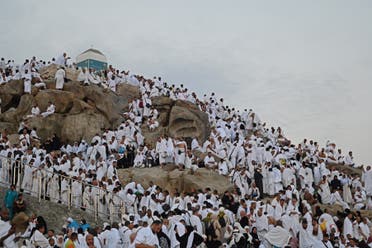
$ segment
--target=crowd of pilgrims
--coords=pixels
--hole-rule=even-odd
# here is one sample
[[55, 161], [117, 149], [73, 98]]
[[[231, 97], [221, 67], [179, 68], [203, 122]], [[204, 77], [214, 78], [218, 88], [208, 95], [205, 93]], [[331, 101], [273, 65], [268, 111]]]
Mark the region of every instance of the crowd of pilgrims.
[[[90, 210], [97, 208], [101, 219], [111, 219], [112, 225], [106, 225], [109, 233], [119, 238], [107, 238], [105, 229], [94, 233], [94, 246], [74, 242], [77, 247], [285, 247], [372, 247], [371, 229], [372, 223], [360, 210], [372, 210], [372, 167], [355, 164], [352, 151], [345, 154], [331, 142], [327, 142], [324, 148], [312, 140], [306, 140], [295, 146], [285, 137], [281, 128], [267, 127], [253, 110], [238, 110], [226, 105], [223, 98], [218, 99], [214, 93], [199, 98], [182, 85], [178, 86], [168, 84], [159, 77], [151, 79], [117, 70], [110, 66], [106, 71], [96, 72], [91, 69], [79, 69], [79, 81], [83, 84], [96, 84], [115, 91], [118, 84], [129, 84], [139, 86], [141, 97], [130, 102], [129, 111], [124, 113], [125, 121], [116, 129], [106, 129], [88, 142], [82, 140], [73, 144], [62, 144], [56, 134], [41, 145], [36, 128], [28, 125], [28, 119], [41, 115], [46, 118], [56, 110], [51, 98], [50, 106], [55, 108], [44, 116], [36, 104], [19, 126], [19, 144], [10, 145], [5, 129], [1, 134], [0, 148], [1, 164], [0, 178], [2, 183], [17, 184], [23, 192], [35, 195], [40, 192], [49, 200], [68, 205], [69, 199], [74, 207]], [[194, 137], [189, 139], [160, 136], [154, 148], [148, 145], [141, 131], [144, 126], [153, 132], [159, 125], [157, 118], [159, 113], [152, 105], [151, 98], [157, 96], [167, 96], [173, 99], [192, 102], [208, 115], [211, 128], [210, 137], [204, 142]], [[148, 189], [135, 182], [124, 183], [118, 179], [117, 168], [164, 166], [170, 163], [176, 164], [180, 170], [189, 170], [191, 174], [198, 176], [198, 169], [202, 167], [228, 178], [234, 186], [234, 190], [221, 192], [208, 188], [187, 192], [180, 192], [176, 189], [169, 192], [150, 182]], [[34, 80], [33, 87], [44, 87], [38, 71], [44, 66], [54, 63], [60, 66], [56, 76], [56, 88], [62, 90], [65, 81], [59, 81], [59, 76], [65, 68], [74, 66], [65, 53], [50, 62], [37, 61], [35, 57], [18, 66], [11, 60], [6, 63], [4, 59], [0, 60], [1, 84], [13, 79]], [[328, 213], [326, 208], [314, 207], [318, 203], [341, 206], [337, 215]], [[363, 175], [345, 173], [349, 167], [360, 168]], [[118, 224], [113, 216], [120, 217]], [[13, 171], [21, 170], [21, 176]], [[9, 206], [10, 217], [14, 213]]]

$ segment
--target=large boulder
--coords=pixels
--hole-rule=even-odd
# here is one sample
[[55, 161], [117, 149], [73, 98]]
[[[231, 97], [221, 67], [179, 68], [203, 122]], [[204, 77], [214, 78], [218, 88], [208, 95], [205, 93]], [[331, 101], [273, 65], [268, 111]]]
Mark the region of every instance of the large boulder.
[[173, 137], [197, 137], [199, 140], [204, 142], [208, 137], [210, 132], [209, 122], [207, 114], [199, 110], [196, 105], [190, 103], [185, 101], [176, 101], [173, 106], [169, 118], [169, 135]]
[[20, 98], [23, 93], [23, 81], [21, 80], [15, 80], [4, 84], [0, 85], [0, 90], [1, 108], [1, 112], [3, 113], [12, 108], [17, 108], [20, 100]]
[[82, 139], [90, 140], [96, 133], [100, 133], [104, 128], [109, 128], [110, 126], [106, 118], [102, 115], [91, 110], [87, 110], [78, 114], [73, 114], [69, 115], [56, 113], [45, 118], [41, 117], [36, 117], [29, 119], [28, 124], [31, 127], [36, 127], [37, 131], [43, 142], [47, 139], [51, 137], [55, 132], [59, 138], [60, 137], [63, 142], [72, 143], [75, 141], [79, 141]]
[[35, 99], [41, 111], [45, 111], [49, 105], [49, 101], [53, 102], [53, 103], [56, 107], [56, 113], [62, 113], [60, 114], [68, 113], [71, 109], [72, 108], [75, 97], [74, 93], [66, 91], [56, 90], [46, 89], [48, 90], [43, 90], [38, 93], [35, 97]]
[[[51, 65], [41, 68], [39, 72], [42, 79], [45, 80], [54, 80], [55, 74], [59, 67], [59, 66], [55, 64], [51, 64]], [[77, 81], [77, 78], [79, 74], [79, 71], [74, 68], [67, 68], [65, 66], [66, 78], [72, 81]]]
[[32, 128], [36, 127], [37, 128], [37, 132], [40, 137], [42, 140], [43, 143], [46, 139], [51, 138], [54, 133], [59, 137], [63, 138], [63, 140], [69, 140], [69, 137], [61, 137], [61, 132], [63, 124], [64, 118], [65, 118], [63, 114], [53, 114], [49, 116], [44, 118], [42, 117], [34, 117], [28, 120], [28, 125]]
[[159, 114], [158, 120], [159, 122], [159, 126], [156, 130], [152, 131], [149, 130], [146, 124], [142, 124], [142, 130], [147, 143], [150, 147], [154, 147], [156, 141], [159, 136], [166, 134], [172, 137], [178, 137], [191, 138], [195, 137], [198, 138], [199, 142], [204, 142], [208, 137], [210, 133], [210, 128], [207, 114], [199, 110], [196, 105], [186, 101], [177, 100], [173, 100], [167, 97], [162, 96], [153, 98], [152, 101], [153, 106], [158, 110]]
[[18, 125], [17, 127], [14, 123], [10, 122], [0, 122], [0, 129], [1, 131], [6, 130], [7, 130], [7, 133], [14, 134], [12, 133], [17, 133], [18, 129]]
[[100, 133], [102, 129], [110, 127], [108, 120], [103, 116], [101, 114], [95, 113], [91, 111], [87, 111], [76, 115], [69, 115], [64, 118], [63, 123], [61, 130], [61, 137], [67, 137], [66, 141], [70, 143], [70, 142], [79, 141], [83, 139], [89, 140], [89, 141], [93, 138], [96, 133]]
[[233, 186], [228, 178], [211, 171], [204, 168], [199, 169], [196, 174], [192, 174], [188, 171], [180, 171], [177, 169], [162, 169], [159, 167], [154, 167], [150, 168], [137, 168], [123, 169], [119, 170], [119, 179], [124, 183], [126, 183], [134, 181], [141, 184], [144, 188], [148, 187], [150, 181], [164, 189], [166, 189], [170, 192], [177, 188], [181, 192], [191, 192], [198, 189], [202, 189], [209, 187], [216, 190], [220, 193], [233, 188]]
[[30, 113], [31, 108], [34, 102], [34, 98], [30, 94], [26, 94], [21, 96], [20, 95], [20, 99], [17, 105], [17, 107], [14, 107], [10, 109], [1, 115], [0, 114], [0, 119], [1, 121], [10, 122], [20, 122], [24, 116]]

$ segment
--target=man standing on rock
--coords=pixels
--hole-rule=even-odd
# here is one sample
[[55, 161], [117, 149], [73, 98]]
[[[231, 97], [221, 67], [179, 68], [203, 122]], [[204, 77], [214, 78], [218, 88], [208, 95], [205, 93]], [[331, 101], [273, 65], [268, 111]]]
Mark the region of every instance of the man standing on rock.
[[55, 64], [59, 65], [60, 66], [66, 66], [66, 61], [71, 58], [66, 56], [68, 55], [65, 53], [64, 53], [58, 57], [57, 58], [55, 62]]
[[363, 173], [364, 185], [367, 196], [372, 196], [372, 170], [370, 165], [369, 164], [366, 168], [365, 172]]
[[24, 75], [23, 74], [24, 86], [24, 93], [27, 94], [31, 94], [31, 83], [32, 77], [30, 73], [29, 73], [27, 69], [26, 68]]
[[60, 67], [56, 72], [55, 76], [56, 84], [56, 89], [58, 90], [62, 90], [64, 85], [65, 75], [64, 67]]

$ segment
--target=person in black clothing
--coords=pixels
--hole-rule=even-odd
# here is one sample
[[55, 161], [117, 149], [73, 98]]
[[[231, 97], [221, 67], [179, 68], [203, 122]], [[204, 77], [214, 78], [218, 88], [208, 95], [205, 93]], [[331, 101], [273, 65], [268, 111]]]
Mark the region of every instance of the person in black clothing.
[[162, 248], [169, 248], [171, 247], [171, 243], [169, 238], [162, 230], [162, 229], [159, 230], [161, 231], [157, 233], [157, 235], [159, 242], [159, 247]]
[[253, 227], [251, 232], [250, 234], [252, 238], [252, 247], [254, 248], [258, 248], [260, 246], [260, 242], [257, 232], [257, 228], [255, 227]]
[[44, 145], [45, 148], [48, 154], [49, 153], [52, 151], [55, 151], [60, 149], [61, 147], [61, 142], [57, 135], [54, 133], [52, 137], [46, 140], [45, 144]]
[[231, 210], [231, 208], [234, 203], [234, 199], [230, 192], [229, 191], [225, 191], [223, 196], [221, 200], [222, 200], [222, 203], [225, 208]]
[[51, 146], [53, 151], [58, 150], [61, 148], [61, 142], [58, 136], [54, 133], [53, 135], [51, 145], [53, 146]]
[[243, 227], [250, 225], [249, 224], [249, 219], [247, 215], [243, 216], [242, 216], [239, 222], [239, 224]]
[[263, 183], [262, 178], [263, 180], [263, 175], [261, 174], [261, 170], [258, 168], [257, 167], [254, 171], [254, 177], [255, 183], [259, 190], [261, 198], [263, 195]]
[[[177, 224], [174, 228], [174, 229], [176, 233], [176, 238], [180, 244], [180, 248], [185, 248], [187, 246], [187, 242], [189, 234], [188, 231], [187, 226], [185, 232], [181, 237], [179, 234], [179, 230], [178, 232]], [[180, 221], [183, 225], [185, 223], [184, 220], [180, 220]]]
[[337, 175], [335, 175], [333, 180], [331, 181], [330, 185], [332, 190], [336, 190], [337, 189], [342, 188], [342, 186], [341, 182], [338, 178]]

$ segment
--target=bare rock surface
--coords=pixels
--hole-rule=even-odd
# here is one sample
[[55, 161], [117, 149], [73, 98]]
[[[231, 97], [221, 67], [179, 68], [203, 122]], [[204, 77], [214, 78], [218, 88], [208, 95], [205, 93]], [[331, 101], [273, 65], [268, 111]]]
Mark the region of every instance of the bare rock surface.
[[166, 134], [172, 137], [179, 137], [190, 138], [197, 137], [200, 143], [204, 142], [208, 137], [210, 133], [210, 128], [207, 114], [199, 110], [196, 105], [186, 101], [177, 100], [175, 101], [167, 97], [161, 96], [152, 99], [152, 104], [159, 112], [158, 123], [159, 121], [159, 126], [155, 131], [150, 131], [144, 123], [142, 129], [144, 135], [147, 139], [147, 143], [153, 146], [160, 135]]
[[176, 169], [174, 165], [167, 165], [163, 170], [159, 167], [145, 168], [137, 168], [123, 169], [119, 170], [119, 177], [122, 182], [127, 183], [133, 181], [141, 184], [146, 189], [149, 185], [150, 181], [164, 189], [167, 189], [170, 193], [176, 188], [180, 191], [190, 192], [199, 189], [204, 189], [209, 186], [212, 189], [216, 189], [220, 194], [227, 190], [233, 189], [233, 186], [228, 178], [217, 174], [217, 173], [201, 167], [195, 174], [192, 174], [188, 171], [181, 171]]
[[[39, 89], [32, 86], [32, 94], [23, 94], [23, 80], [11, 81], [0, 86], [1, 109], [0, 120], [0, 129], [7, 129], [9, 135], [17, 133], [20, 121], [24, 121], [24, 117], [31, 114], [31, 107], [37, 103], [42, 113], [46, 111], [50, 101], [57, 107], [54, 114], [44, 118], [40, 117], [34, 117], [27, 120], [27, 125], [31, 128], [36, 127], [42, 142], [49, 138], [55, 133], [61, 138], [62, 142], [72, 143], [84, 139], [89, 140], [97, 133], [101, 134], [103, 129], [110, 128], [116, 129], [124, 119], [122, 113], [129, 110], [129, 103], [135, 98], [140, 97], [140, 92], [137, 86], [126, 84], [119, 84], [116, 93], [94, 84], [85, 86], [76, 81], [79, 72], [72, 68], [66, 68], [66, 77], [69, 81], [64, 84], [64, 90], [55, 90], [54, 76], [59, 66], [55, 65], [50, 65], [40, 70], [40, 74], [46, 84], [46, 89]], [[159, 119], [160, 127], [151, 133], [145, 124], [141, 128], [149, 146], [154, 146], [158, 136], [166, 134], [173, 137], [199, 138], [199, 142], [204, 142], [209, 135], [210, 131], [207, 114], [199, 110], [197, 106], [189, 102], [181, 101], [175, 101], [167, 97], [154, 97], [153, 106], [158, 109], [160, 115]]]

